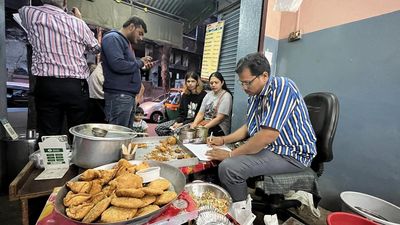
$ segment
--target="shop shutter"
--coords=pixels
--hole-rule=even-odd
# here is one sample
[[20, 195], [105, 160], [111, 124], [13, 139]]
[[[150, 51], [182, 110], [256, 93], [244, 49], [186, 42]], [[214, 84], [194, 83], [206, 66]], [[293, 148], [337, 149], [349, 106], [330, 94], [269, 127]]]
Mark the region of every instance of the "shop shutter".
[[220, 14], [221, 20], [225, 20], [224, 31], [221, 48], [219, 64], [218, 71], [221, 72], [225, 79], [228, 87], [233, 94], [234, 90], [234, 85], [236, 73], [235, 73], [237, 49], [238, 35], [239, 25], [240, 11], [240, 7], [236, 7], [226, 12], [223, 12]]

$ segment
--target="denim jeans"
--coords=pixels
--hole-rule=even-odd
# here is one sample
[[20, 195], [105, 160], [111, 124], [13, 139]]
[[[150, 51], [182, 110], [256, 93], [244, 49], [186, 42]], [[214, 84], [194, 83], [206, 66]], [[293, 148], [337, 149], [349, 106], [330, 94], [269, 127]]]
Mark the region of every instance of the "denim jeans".
[[105, 110], [106, 120], [111, 124], [119, 125], [129, 127], [129, 123], [131, 118], [131, 113], [135, 104], [135, 96], [133, 96], [125, 94], [118, 94], [104, 92], [105, 104]]

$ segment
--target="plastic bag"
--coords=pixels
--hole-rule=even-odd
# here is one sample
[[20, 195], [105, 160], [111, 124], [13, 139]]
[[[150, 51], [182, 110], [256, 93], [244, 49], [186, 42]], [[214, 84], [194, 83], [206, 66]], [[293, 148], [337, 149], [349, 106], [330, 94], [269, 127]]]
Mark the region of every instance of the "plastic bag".
[[250, 195], [248, 195], [247, 200], [242, 201], [233, 203], [229, 213], [239, 224], [244, 225], [251, 225], [255, 219], [256, 217], [252, 212], [252, 199]]
[[38, 150], [34, 152], [29, 156], [29, 160], [32, 161], [33, 161], [33, 163], [35, 167], [35, 168], [42, 169], [44, 168], [44, 164], [42, 156], [41, 158], [40, 150]]
[[265, 225], [279, 225], [278, 219], [276, 214], [272, 214], [274, 215], [264, 215], [264, 221]]
[[290, 191], [289, 193], [285, 194], [285, 199], [290, 200], [297, 200], [301, 202], [302, 203], [300, 207], [297, 209], [307, 211], [308, 213], [316, 217], [316, 218], [320, 218], [320, 211], [319, 209], [314, 207], [313, 197], [312, 194], [307, 192], [301, 191], [293, 192], [295, 191]]

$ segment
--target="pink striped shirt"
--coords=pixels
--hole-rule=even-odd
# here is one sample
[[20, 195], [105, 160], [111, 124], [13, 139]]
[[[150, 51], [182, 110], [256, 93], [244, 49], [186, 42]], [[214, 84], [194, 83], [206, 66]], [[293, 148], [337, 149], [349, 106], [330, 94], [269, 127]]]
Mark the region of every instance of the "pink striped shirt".
[[89, 75], [89, 69], [84, 54], [86, 49], [95, 53], [99, 51], [100, 47], [93, 33], [89, 28], [84, 21], [66, 13], [60, 8], [46, 4], [43, 6], [26, 6], [20, 9], [19, 12], [24, 26], [28, 32], [28, 39], [31, 44], [33, 49], [32, 62], [32, 74], [36, 76], [44, 76], [62, 78], [69, 78], [86, 79]]

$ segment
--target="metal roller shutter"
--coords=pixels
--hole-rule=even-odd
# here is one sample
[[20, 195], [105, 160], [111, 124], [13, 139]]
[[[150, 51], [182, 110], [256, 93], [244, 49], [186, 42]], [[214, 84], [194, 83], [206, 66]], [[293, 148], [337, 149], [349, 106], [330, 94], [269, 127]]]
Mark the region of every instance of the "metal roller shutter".
[[221, 72], [225, 79], [228, 87], [233, 94], [234, 90], [234, 85], [236, 73], [235, 74], [236, 60], [237, 50], [238, 36], [239, 24], [240, 12], [240, 8], [236, 7], [228, 12], [223, 12], [220, 19], [225, 20], [224, 31], [222, 41], [218, 71]]

